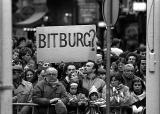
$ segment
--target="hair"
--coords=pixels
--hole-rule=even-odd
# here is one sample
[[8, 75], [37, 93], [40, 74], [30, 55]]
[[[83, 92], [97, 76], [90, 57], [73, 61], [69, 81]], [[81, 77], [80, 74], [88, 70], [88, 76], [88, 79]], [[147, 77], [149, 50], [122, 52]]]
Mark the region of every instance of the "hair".
[[137, 53], [140, 54], [140, 52], [145, 52], [146, 51], [146, 47], [140, 47], [137, 49]]
[[24, 57], [27, 53], [32, 56], [32, 50], [31, 49], [27, 47], [24, 47], [20, 49], [20, 55], [21, 59], [23, 55]]
[[121, 43], [121, 40], [117, 38], [113, 38], [111, 46], [116, 46], [116, 45]]
[[114, 76], [115, 78], [115, 79], [119, 81], [121, 83], [123, 83], [123, 79], [122, 78], [118, 72], [112, 72], [114, 73], [110, 74], [110, 82]]
[[135, 82], [141, 82], [142, 86], [142, 89], [143, 91], [146, 90], [146, 87], [142, 79], [138, 77], [134, 79], [133, 80], [131, 86], [130, 91], [134, 91], [134, 90], [133, 86]]
[[67, 63], [64, 67], [64, 73], [66, 74], [67, 71], [69, 66], [75, 66], [76, 69], [76, 65], [73, 63]]
[[124, 69], [125, 71], [126, 67], [131, 67], [135, 70], [134, 66], [131, 64], [126, 64], [124, 65]]
[[57, 77], [58, 75], [58, 70], [56, 68], [52, 67], [48, 67], [45, 71], [47, 73], [51, 70], [57, 73]]
[[136, 58], [136, 62], [138, 62], [138, 55], [136, 53], [130, 52], [129, 52], [126, 57], [126, 61], [128, 61], [128, 59], [130, 56], [134, 56]]

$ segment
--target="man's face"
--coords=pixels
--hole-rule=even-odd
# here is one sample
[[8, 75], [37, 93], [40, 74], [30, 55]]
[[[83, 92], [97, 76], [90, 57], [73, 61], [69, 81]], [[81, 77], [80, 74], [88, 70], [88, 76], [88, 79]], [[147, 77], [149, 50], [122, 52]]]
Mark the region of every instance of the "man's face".
[[14, 52], [12, 56], [13, 61], [14, 60], [19, 58], [19, 53], [15, 52]]
[[98, 65], [102, 64], [103, 61], [102, 56], [101, 54], [98, 54], [96, 55], [97, 59], [97, 63]]
[[85, 67], [84, 70], [84, 74], [89, 74], [94, 72], [95, 70], [94, 68], [93, 70], [94, 63], [92, 62], [87, 62]]
[[68, 75], [76, 71], [76, 67], [73, 65], [69, 65], [67, 68], [67, 73]]
[[123, 73], [126, 78], [131, 79], [133, 78], [134, 74], [134, 67], [130, 66], [125, 66], [124, 69]]
[[146, 60], [141, 60], [140, 66], [140, 70], [144, 72], [145, 74], [146, 68]]
[[46, 73], [45, 77], [48, 82], [56, 82], [57, 80], [57, 76], [58, 72], [55, 70], [51, 68], [46, 70]]

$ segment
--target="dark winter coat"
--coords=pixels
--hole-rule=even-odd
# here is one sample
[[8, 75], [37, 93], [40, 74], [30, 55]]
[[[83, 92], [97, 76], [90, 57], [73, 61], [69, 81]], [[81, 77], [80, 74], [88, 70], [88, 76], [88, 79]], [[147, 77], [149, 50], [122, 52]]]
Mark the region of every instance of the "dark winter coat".
[[[65, 88], [62, 83], [58, 82], [55, 87], [52, 87], [47, 81], [43, 80], [39, 82], [38, 82], [36, 86], [34, 87], [32, 101], [33, 99], [33, 102], [38, 104], [40, 105], [37, 109], [37, 113], [40, 114], [47, 114], [47, 111], [49, 111], [49, 113], [48, 114], [54, 114], [55, 112], [55, 110], [53, 106], [51, 108], [50, 101], [51, 99], [56, 98], [60, 98], [65, 105], [68, 101], [67, 93], [66, 92]], [[47, 110], [48, 106], [50, 108]]]

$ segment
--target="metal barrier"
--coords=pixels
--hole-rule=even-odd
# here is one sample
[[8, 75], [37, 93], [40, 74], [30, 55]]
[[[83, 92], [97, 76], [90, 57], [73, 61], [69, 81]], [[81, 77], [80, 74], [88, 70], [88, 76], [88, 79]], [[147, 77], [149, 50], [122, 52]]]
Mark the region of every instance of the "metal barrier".
[[19, 110], [21, 106], [30, 106], [32, 110], [32, 114], [34, 114], [35, 108], [37, 105], [38, 107], [38, 104], [32, 103], [12, 103], [14, 107], [15, 106], [16, 106], [17, 114], [18, 114]]
[[[35, 108], [36, 107], [40, 105], [33, 103], [13, 103], [13, 106], [16, 106], [17, 110], [17, 112], [19, 112], [19, 108], [22, 106], [30, 106], [32, 109], [32, 114], [34, 114]], [[115, 112], [111, 114], [128, 114], [122, 110], [127, 109], [131, 109], [131, 110], [133, 109], [129, 106], [110, 106], [111, 110], [112, 109], [118, 110], [118, 112], [115, 111]], [[103, 105], [98, 108], [101, 108], [102, 114], [106, 114], [105, 109], [106, 111], [106, 105]], [[93, 108], [95, 107], [92, 106], [90, 107], [89, 107], [92, 111], [90, 112], [93, 112]], [[142, 113], [139, 114], [144, 114], [145, 107], [143, 111], [142, 112]], [[49, 114], [49, 110], [48, 112], [49, 108], [48, 107], [47, 112], [47, 114]], [[78, 112], [77, 110], [77, 114], [80, 114]], [[130, 113], [130, 114], [134, 114], [132, 113], [134, 112]], [[54, 106], [54, 105], [55, 104], [51, 105]], [[92, 114], [94, 113], [89, 113]], [[78, 110], [78, 107], [77, 108]]]
[[[34, 114], [35, 110], [35, 107], [38, 107], [40, 105], [33, 103], [12, 103], [14, 107], [15, 105], [16, 107], [17, 113], [15, 114], [18, 114], [19, 110], [22, 106], [30, 106], [32, 110], [32, 113], [30, 114]], [[49, 114], [49, 106], [47, 109], [47, 114]], [[53, 107], [55, 104], [52, 104]]]

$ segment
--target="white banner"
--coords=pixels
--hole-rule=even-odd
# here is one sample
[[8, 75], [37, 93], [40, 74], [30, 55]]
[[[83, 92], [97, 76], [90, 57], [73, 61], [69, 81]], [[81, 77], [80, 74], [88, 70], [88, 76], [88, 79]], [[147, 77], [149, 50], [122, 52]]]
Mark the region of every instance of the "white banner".
[[96, 26], [94, 25], [77, 25], [75, 26], [62, 26], [42, 27], [37, 27], [36, 33], [37, 45], [37, 61], [41, 61], [53, 63], [66, 62], [84, 62], [90, 60], [95, 60], [96, 58], [96, 46]]

